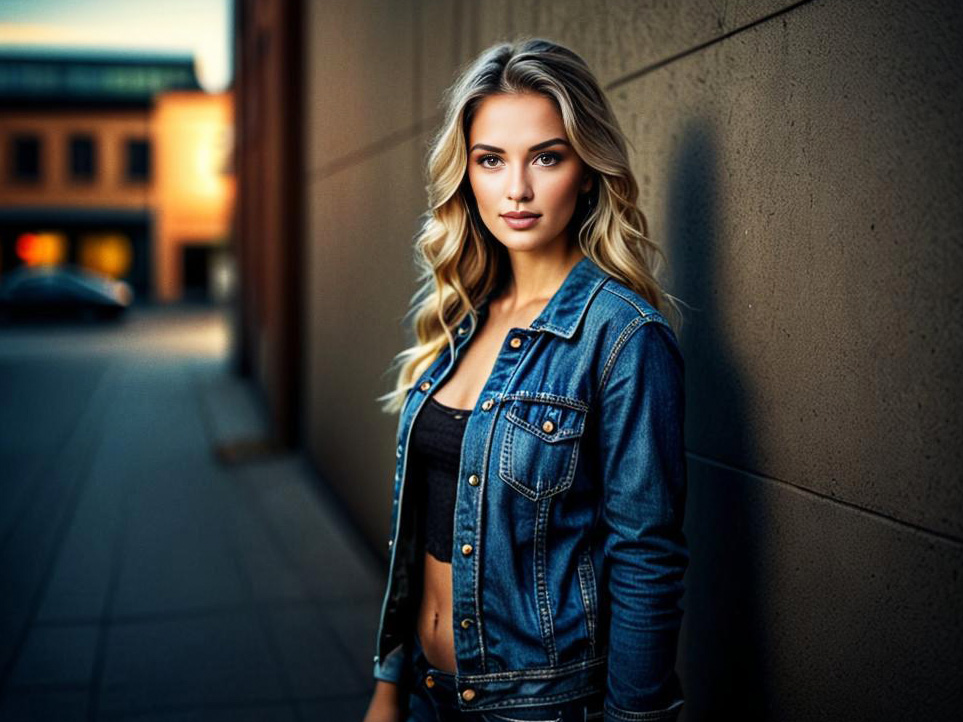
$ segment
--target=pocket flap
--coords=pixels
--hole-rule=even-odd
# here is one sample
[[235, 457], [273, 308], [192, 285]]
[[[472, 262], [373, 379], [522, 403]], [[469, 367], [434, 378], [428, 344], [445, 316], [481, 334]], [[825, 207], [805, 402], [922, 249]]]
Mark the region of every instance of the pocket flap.
[[586, 411], [562, 403], [550, 402], [540, 399], [515, 399], [506, 411], [506, 419], [548, 443], [555, 443], [581, 436], [585, 426]]

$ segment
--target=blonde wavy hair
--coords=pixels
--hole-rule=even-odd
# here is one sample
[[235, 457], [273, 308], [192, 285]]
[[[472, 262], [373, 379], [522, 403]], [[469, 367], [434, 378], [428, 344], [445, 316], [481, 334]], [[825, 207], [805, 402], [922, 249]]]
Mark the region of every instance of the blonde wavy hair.
[[591, 191], [580, 196], [568, 228], [574, 232], [581, 251], [603, 270], [637, 292], [681, 327], [682, 317], [675, 298], [663, 290], [656, 279], [667, 260], [659, 247], [649, 239], [646, 217], [637, 207], [638, 185], [629, 164], [626, 139], [599, 84], [584, 60], [576, 52], [546, 39], [527, 37], [491, 46], [469, 65], [444, 95], [445, 119], [430, 143], [427, 164], [429, 206], [414, 240], [419, 285], [406, 318], [411, 317], [417, 343], [397, 354], [391, 367], [398, 368], [395, 390], [378, 398], [386, 412], [400, 411], [408, 390], [447, 345], [453, 354], [453, 328], [476, 311], [479, 302], [503, 284], [511, 271], [507, 251], [482, 222], [468, 179], [467, 169], [469, 129], [480, 102], [490, 94], [539, 93], [553, 100], [560, 113], [571, 145], [594, 178]]

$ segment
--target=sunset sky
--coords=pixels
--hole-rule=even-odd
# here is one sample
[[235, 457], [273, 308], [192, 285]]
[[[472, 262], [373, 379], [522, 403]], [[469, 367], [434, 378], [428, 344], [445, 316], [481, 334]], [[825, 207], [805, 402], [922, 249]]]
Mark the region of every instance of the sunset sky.
[[0, 5], [0, 50], [53, 48], [77, 50], [193, 54], [196, 60], [198, 78], [204, 88], [213, 91], [222, 90], [229, 83], [233, 66], [231, 54], [231, 16], [234, 0], [1, 0]]

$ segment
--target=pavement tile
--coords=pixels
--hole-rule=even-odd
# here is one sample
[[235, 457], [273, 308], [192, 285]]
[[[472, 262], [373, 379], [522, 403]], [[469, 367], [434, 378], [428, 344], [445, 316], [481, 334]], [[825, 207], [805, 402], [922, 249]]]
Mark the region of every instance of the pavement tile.
[[153, 472], [140, 481], [140, 491], [133, 502], [128, 523], [127, 542], [114, 605], [116, 614], [151, 614], [236, 605], [247, 600], [247, 591], [236, 564], [225, 519], [231, 512], [233, 501], [218, 485], [230, 483], [229, 479], [206, 468], [207, 458], [196, 462], [184, 461], [185, 470], [169, 474]]
[[213, 443], [223, 443], [235, 440], [256, 438], [265, 436], [269, 430], [264, 413], [251, 390], [250, 384], [242, 378], [230, 373], [222, 359], [198, 361], [192, 366], [197, 391], [206, 410], [209, 434]]
[[234, 612], [192, 618], [119, 625], [109, 629], [102, 685], [100, 709], [111, 714], [154, 709], [156, 704], [185, 707], [200, 705], [242, 705], [284, 700], [285, 694], [268, 642], [252, 612]]
[[352, 663], [350, 652], [332, 631], [324, 614], [311, 604], [270, 610], [269, 615], [272, 631], [284, 663], [293, 694], [298, 699], [340, 694], [361, 693], [367, 689], [367, 682]]
[[[44, 450], [46, 457], [42, 474], [32, 480], [33, 499], [18, 512], [18, 517], [0, 543], [0, 670], [12, 662], [19, 641], [36, 614], [39, 593], [49, 577], [78, 501], [83, 495], [87, 473], [105, 427], [104, 410], [112, 396], [111, 384], [116, 378], [115, 368], [109, 367], [99, 378], [96, 389], [86, 399], [87, 407], [77, 413], [78, 423], [56, 449]], [[7, 488], [0, 484], [0, 506], [4, 505]], [[56, 404], [54, 400], [41, 395], [37, 403]], [[41, 375], [36, 383], [44, 381]]]
[[88, 694], [86, 690], [64, 690], [43, 688], [10, 689], [0, 702], [0, 719], [4, 722], [87, 722]]
[[101, 473], [94, 469], [59, 552], [52, 575], [39, 610], [38, 619], [42, 621], [59, 621], [85, 619], [99, 619], [106, 609], [109, 585], [115, 557], [118, 534], [122, 524], [124, 485], [113, 475]]
[[[190, 528], [161, 530], [154, 527], [155, 538], [134, 540], [129, 545], [119, 583], [113, 610], [115, 615], [163, 614], [240, 605], [246, 601], [246, 592], [231, 554], [211, 540], [209, 534], [200, 528], [205, 522], [197, 521], [198, 527]], [[152, 533], [148, 522], [136, 534], [147, 536]]]
[[353, 602], [349, 604], [333, 603], [323, 605], [322, 613], [345, 647], [350, 652], [352, 661], [359, 672], [370, 685], [373, 691], [374, 682], [372, 674], [381, 603], [380, 597], [368, 600]]
[[[253, 500], [247, 499], [236, 505], [232, 519], [234, 526], [234, 542], [241, 559], [254, 598], [258, 603], [303, 601], [307, 599], [305, 586], [296, 567], [286, 554], [283, 544], [276, 537], [272, 524], [252, 507]], [[239, 491], [239, 495], [248, 496]]]
[[35, 626], [29, 632], [10, 679], [11, 685], [60, 684], [90, 684], [100, 627], [94, 625], [78, 626]]
[[[121, 722], [129, 720], [131, 722], [298, 722], [297, 714], [293, 707], [287, 704], [276, 705], [222, 708], [195, 708], [188, 710], [160, 711], [146, 714], [138, 714], [133, 716], [107, 717], [111, 722]], [[339, 718], [331, 718], [332, 722]]]
[[349, 534], [333, 511], [322, 503], [301, 470], [301, 460], [293, 458], [246, 471], [245, 485], [255, 493], [263, 513], [270, 523], [287, 556], [299, 571], [312, 598], [322, 600], [371, 598], [382, 593], [382, 582], [366, 551], [353, 545]]
[[370, 694], [365, 694], [331, 698], [312, 702], [304, 702], [299, 705], [302, 719], [319, 722], [361, 722], [370, 702]]

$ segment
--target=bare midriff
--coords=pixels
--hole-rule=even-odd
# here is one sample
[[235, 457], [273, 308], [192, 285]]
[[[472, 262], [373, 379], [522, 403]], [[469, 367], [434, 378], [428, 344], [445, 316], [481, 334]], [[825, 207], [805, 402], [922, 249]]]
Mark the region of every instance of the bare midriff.
[[445, 672], [454, 674], [456, 670], [454, 643], [454, 633], [452, 625], [452, 564], [438, 560], [426, 551], [424, 557], [424, 582], [417, 622], [417, 632], [425, 657], [430, 665]]
[[[436, 390], [435, 397], [438, 402], [456, 409], [474, 409], [508, 333], [515, 328], [527, 328], [542, 311], [550, 298], [549, 294], [519, 307], [511, 312], [505, 311], [501, 301], [494, 298], [490, 306], [488, 319], [478, 330], [456, 368], [452, 377], [443, 387]], [[428, 663], [439, 670], [452, 674], [456, 674], [452, 598], [452, 563], [439, 560], [426, 551], [424, 555], [424, 581], [416, 625], [418, 637]], [[568, 270], [582, 257], [580, 253], [568, 262]]]

